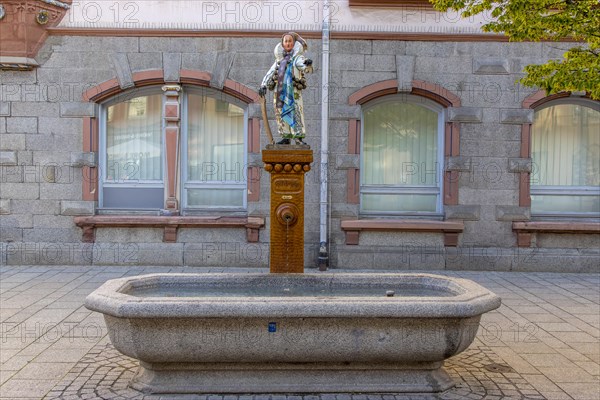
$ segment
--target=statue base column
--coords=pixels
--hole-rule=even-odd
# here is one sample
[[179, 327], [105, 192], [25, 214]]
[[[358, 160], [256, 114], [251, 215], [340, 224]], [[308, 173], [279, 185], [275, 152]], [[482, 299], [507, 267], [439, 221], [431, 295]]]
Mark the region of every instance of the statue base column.
[[310, 165], [313, 161], [313, 152], [308, 145], [267, 145], [266, 149], [261, 152], [265, 170], [269, 172], [271, 177], [270, 216], [270, 273], [304, 273], [304, 174], [310, 170]]

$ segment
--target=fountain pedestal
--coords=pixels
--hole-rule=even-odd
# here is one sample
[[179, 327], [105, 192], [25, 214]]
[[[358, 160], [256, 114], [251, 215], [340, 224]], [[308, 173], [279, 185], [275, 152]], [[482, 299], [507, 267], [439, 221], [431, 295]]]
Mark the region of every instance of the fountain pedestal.
[[266, 149], [261, 152], [265, 170], [269, 172], [271, 177], [270, 214], [270, 273], [304, 273], [304, 174], [310, 170], [310, 165], [313, 160], [313, 153], [309, 146], [281, 145], [268, 145]]

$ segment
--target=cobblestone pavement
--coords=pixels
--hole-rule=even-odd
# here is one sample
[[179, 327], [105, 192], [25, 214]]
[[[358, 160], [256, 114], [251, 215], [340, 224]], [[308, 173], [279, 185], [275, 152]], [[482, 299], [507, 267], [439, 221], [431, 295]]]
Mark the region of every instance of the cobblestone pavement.
[[472, 279], [497, 293], [504, 300], [501, 308], [484, 316], [476, 340], [469, 349], [447, 361], [445, 368], [457, 384], [454, 388], [435, 396], [403, 395], [365, 395], [355, 394], [222, 396], [218, 395], [188, 396], [151, 396], [129, 389], [126, 385], [137, 369], [137, 362], [117, 352], [109, 342], [101, 314], [91, 312], [82, 306], [85, 297], [108, 279], [154, 272], [206, 272], [251, 271], [236, 269], [129, 267], [18, 267], [0, 266], [0, 399], [143, 399], [222, 400], [384, 400], [407, 399], [568, 399], [600, 400], [600, 277], [596, 274], [581, 274], [439, 271], [435, 273]]

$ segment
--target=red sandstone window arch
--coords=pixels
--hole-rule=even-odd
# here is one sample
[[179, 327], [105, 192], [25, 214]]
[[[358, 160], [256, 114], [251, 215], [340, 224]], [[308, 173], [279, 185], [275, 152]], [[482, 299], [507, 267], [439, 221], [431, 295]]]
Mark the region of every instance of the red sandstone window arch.
[[[145, 90], [164, 91], [165, 100], [162, 109], [163, 129], [165, 153], [165, 178], [166, 192], [164, 208], [175, 214], [179, 213], [180, 207], [178, 194], [180, 182], [178, 181], [181, 156], [178, 152], [181, 137], [180, 126], [182, 115], [182, 103], [181, 88], [197, 88], [214, 91], [210, 86], [211, 75], [207, 72], [192, 70], [181, 70], [179, 83], [165, 82], [162, 70], [133, 73], [134, 89], [123, 90], [116, 79], [109, 80], [87, 90], [83, 95], [84, 100], [100, 104], [113, 100], [113, 103]], [[220, 93], [226, 98], [233, 99], [238, 108], [258, 101], [258, 94], [240, 83], [227, 79]], [[83, 122], [84, 139], [83, 150], [97, 154], [100, 148], [101, 131], [100, 133], [102, 114], [96, 118], [85, 118]], [[97, 167], [84, 166], [83, 200], [98, 201], [100, 176]], [[259, 118], [248, 118], [246, 113], [244, 124], [244, 139], [246, 147], [243, 153], [259, 153]], [[259, 201], [259, 167], [244, 165], [247, 179], [247, 194], [244, 202]]]
[[[408, 220], [396, 217], [383, 219], [367, 219], [345, 220], [341, 221], [341, 228], [345, 233], [346, 245], [358, 245], [361, 231], [368, 230], [427, 232], [439, 232], [444, 235], [444, 246], [457, 246], [459, 233], [463, 231], [464, 225], [462, 221], [443, 221], [420, 218]], [[410, 95], [423, 97], [432, 101], [444, 108], [461, 106], [460, 97], [439, 85], [424, 81], [413, 80]], [[382, 97], [397, 94], [399, 85], [397, 80], [388, 80], [368, 85], [349, 96], [349, 105], [362, 105]], [[444, 165], [448, 157], [460, 156], [459, 141], [460, 127], [458, 122], [450, 122], [446, 121], [443, 131], [444, 138], [443, 143]], [[443, 173], [443, 205], [458, 205], [458, 172], [445, 169]], [[347, 172], [347, 203], [354, 204], [359, 204], [360, 198], [360, 168], [349, 168]], [[360, 154], [361, 130], [362, 125], [360, 119], [348, 119], [348, 154]]]
[[[542, 217], [600, 217], [600, 195], [598, 191], [598, 177], [600, 173], [597, 169], [600, 161], [600, 143], [597, 133], [600, 129], [600, 102], [592, 100], [584, 96], [574, 96], [569, 93], [562, 93], [546, 96], [544, 91], [539, 91], [525, 98], [522, 107], [535, 110], [534, 123], [522, 125], [521, 157], [531, 159], [532, 171], [521, 173], [520, 197], [520, 206], [531, 207], [532, 215]], [[532, 205], [531, 195], [535, 195]]]
[[[425, 98], [431, 100], [444, 108], [461, 106], [460, 98], [455, 94], [439, 85], [419, 80], [412, 80], [412, 90], [408, 94]], [[376, 99], [398, 93], [398, 81], [394, 79], [375, 83], [367, 86], [355, 92], [349, 96], [349, 105], [362, 105]], [[455, 122], [445, 122], [444, 131], [444, 158], [460, 156], [459, 144], [460, 126]], [[457, 172], [449, 171], [444, 171], [443, 194], [443, 205], [458, 205], [458, 177]], [[348, 154], [360, 154], [361, 132], [361, 121], [357, 119], [350, 119], [348, 131]], [[347, 176], [348, 184], [347, 203], [359, 204], [360, 174], [359, 169], [348, 169]]]

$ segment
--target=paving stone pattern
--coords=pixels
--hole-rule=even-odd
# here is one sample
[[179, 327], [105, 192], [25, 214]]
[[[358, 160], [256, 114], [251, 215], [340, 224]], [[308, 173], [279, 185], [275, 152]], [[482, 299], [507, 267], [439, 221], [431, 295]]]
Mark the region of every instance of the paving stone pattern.
[[455, 387], [442, 393], [434, 395], [401, 395], [385, 394], [377, 395], [345, 394], [310, 395], [245, 395], [233, 396], [208, 394], [202, 395], [189, 395], [173, 396], [147, 395], [127, 387], [128, 383], [137, 370], [138, 362], [118, 352], [111, 344], [107, 343], [93, 348], [64, 378], [59, 384], [48, 393], [44, 400], [109, 399], [139, 399], [226, 400], [255, 400], [264, 399], [268, 400], [285, 399], [301, 399], [340, 400], [344, 398], [356, 400], [431, 399], [545, 399], [538, 391], [510, 367], [488, 347], [482, 345], [471, 348], [447, 361], [445, 368], [456, 383]]

